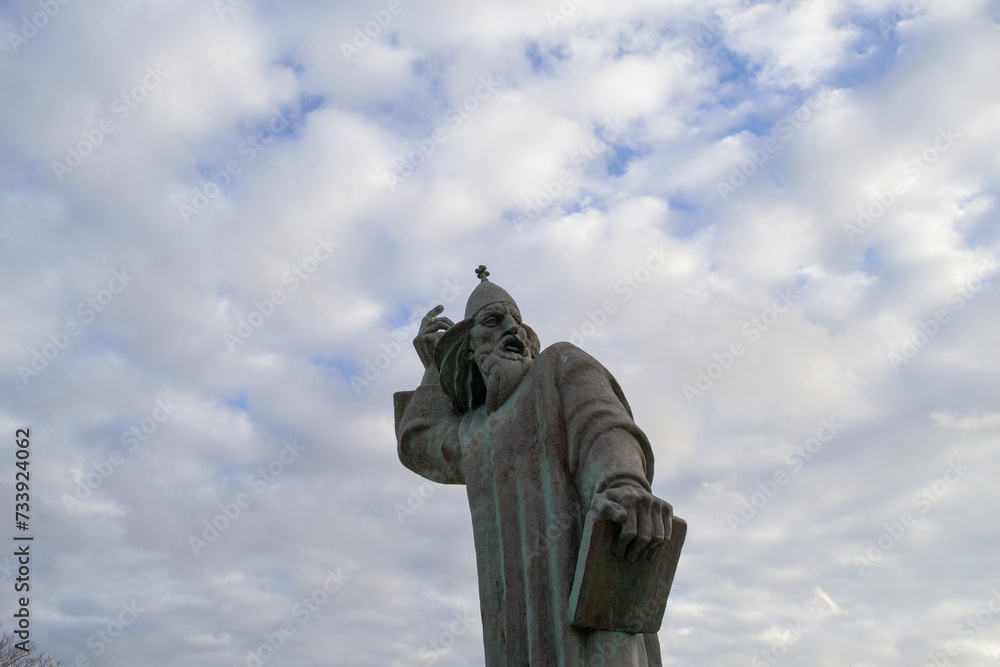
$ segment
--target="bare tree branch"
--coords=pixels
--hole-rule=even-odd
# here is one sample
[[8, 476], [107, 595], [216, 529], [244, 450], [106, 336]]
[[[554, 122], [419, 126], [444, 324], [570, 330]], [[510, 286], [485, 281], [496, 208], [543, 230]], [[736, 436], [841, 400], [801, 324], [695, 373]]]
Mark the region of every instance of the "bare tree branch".
[[62, 667], [62, 662], [40, 651], [34, 642], [29, 642], [27, 653], [16, 646], [17, 642], [15, 637], [11, 634], [3, 633], [0, 637], [0, 667]]

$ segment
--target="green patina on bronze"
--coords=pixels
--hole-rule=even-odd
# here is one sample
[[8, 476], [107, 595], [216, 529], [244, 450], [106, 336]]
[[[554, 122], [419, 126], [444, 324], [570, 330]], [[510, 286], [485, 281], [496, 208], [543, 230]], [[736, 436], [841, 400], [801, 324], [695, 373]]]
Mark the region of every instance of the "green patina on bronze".
[[441, 305], [426, 314], [414, 344], [426, 370], [417, 390], [394, 394], [399, 459], [411, 470], [435, 482], [465, 485], [473, 521], [487, 667], [591, 666], [648, 667], [662, 664], [656, 636], [686, 528], [666, 502], [652, 495], [653, 456], [649, 441], [635, 422], [620, 385], [596, 359], [570, 343], [556, 343], [542, 351], [536, 334], [521, 321], [519, 308], [507, 292], [488, 280], [486, 266], [476, 270], [481, 280], [467, 302], [464, 319], [456, 324], [441, 315]]

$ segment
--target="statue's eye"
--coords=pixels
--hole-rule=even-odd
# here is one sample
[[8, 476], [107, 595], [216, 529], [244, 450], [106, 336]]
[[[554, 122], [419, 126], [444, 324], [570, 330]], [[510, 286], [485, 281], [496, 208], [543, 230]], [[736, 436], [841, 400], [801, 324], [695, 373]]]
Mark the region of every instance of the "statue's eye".
[[483, 320], [482, 324], [488, 327], [492, 327], [496, 326], [498, 322], [498, 318], [495, 316], [489, 316]]

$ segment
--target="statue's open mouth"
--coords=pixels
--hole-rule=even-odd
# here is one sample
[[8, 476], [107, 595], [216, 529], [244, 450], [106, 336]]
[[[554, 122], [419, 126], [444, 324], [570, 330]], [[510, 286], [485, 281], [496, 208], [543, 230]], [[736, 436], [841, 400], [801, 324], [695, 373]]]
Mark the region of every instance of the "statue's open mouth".
[[519, 338], [514, 335], [509, 334], [502, 339], [501, 344], [501, 351], [518, 356], [524, 356], [527, 352], [526, 346]]

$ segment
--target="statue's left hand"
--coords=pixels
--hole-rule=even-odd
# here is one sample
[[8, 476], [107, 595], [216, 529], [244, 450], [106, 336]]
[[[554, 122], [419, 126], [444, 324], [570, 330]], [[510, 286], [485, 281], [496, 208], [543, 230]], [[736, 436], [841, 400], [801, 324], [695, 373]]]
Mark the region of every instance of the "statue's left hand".
[[623, 525], [622, 529], [614, 550], [616, 556], [631, 561], [641, 558], [651, 558], [660, 547], [670, 538], [673, 518], [673, 510], [670, 504], [637, 486], [627, 485], [610, 488], [595, 495], [591, 508], [592, 512]]

